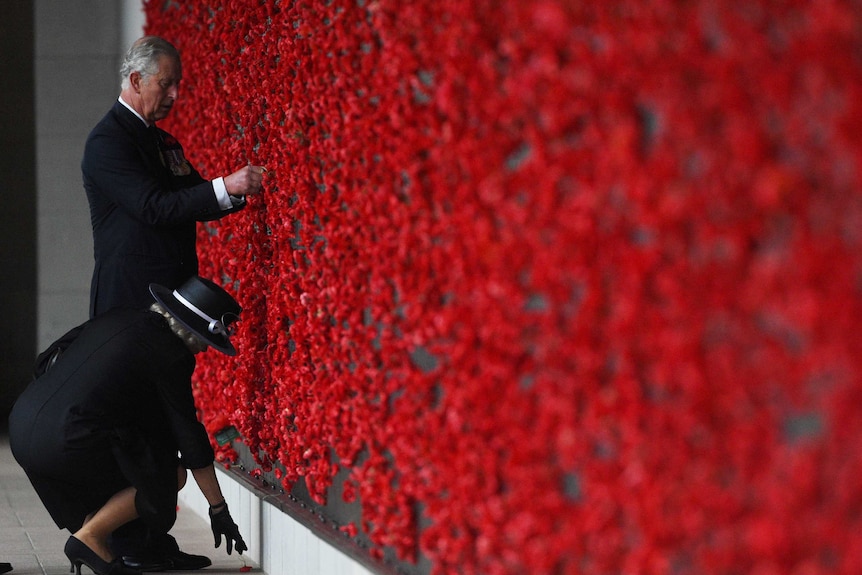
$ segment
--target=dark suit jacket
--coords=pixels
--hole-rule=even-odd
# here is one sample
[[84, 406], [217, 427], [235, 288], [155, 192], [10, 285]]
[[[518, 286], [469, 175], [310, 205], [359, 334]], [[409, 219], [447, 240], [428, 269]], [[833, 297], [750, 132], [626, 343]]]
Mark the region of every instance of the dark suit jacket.
[[37, 371], [40, 375], [22, 392], [9, 417], [9, 445], [57, 525], [75, 531], [85, 516], [102, 506], [113, 494], [130, 485], [137, 487], [136, 505], [142, 518], [155, 529], [168, 530], [175, 519], [177, 452], [182, 453], [182, 464], [191, 469], [212, 465], [214, 454], [204, 427], [198, 420], [190, 381], [195, 365], [195, 357], [159, 314], [148, 311], [116, 309], [92, 319], [60, 339], [42, 355], [49, 355], [58, 344], [66, 348], [47, 372], [42, 365]]
[[139, 309], [153, 302], [147, 287], [152, 281], [173, 289], [199, 271], [196, 250], [196, 222], [216, 219], [244, 208], [244, 201], [230, 210], [220, 210], [211, 182], [206, 180], [188, 163], [178, 142], [166, 132], [157, 128], [158, 138], [131, 112], [117, 101], [87, 137], [82, 164], [83, 181], [90, 207], [93, 232], [95, 267], [91, 285], [90, 318], [115, 307]]

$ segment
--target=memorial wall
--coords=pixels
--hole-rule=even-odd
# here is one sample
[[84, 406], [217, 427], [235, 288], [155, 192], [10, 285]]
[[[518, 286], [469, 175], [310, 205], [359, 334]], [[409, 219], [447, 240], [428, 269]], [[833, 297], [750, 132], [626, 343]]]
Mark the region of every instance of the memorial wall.
[[195, 381], [201, 415], [213, 436], [236, 430], [237, 439], [217, 445], [219, 461], [237, 466], [240, 449], [252, 455], [241, 466], [253, 476], [270, 476], [289, 494], [298, 484], [320, 506], [335, 496], [361, 513], [341, 528], [347, 538], [365, 538], [370, 556], [439, 573], [482, 574], [854, 574], [862, 571], [862, 337], [862, 19], [857, 1], [476, 0], [176, 1], [147, 1], [148, 31], [173, 40], [183, 55], [184, 75], [178, 108], [165, 123], [206, 177], [227, 173], [249, 162], [267, 167], [266, 194], [252, 197], [241, 214], [199, 227], [202, 272], [234, 291], [244, 307], [236, 359], [210, 354], [200, 359]]

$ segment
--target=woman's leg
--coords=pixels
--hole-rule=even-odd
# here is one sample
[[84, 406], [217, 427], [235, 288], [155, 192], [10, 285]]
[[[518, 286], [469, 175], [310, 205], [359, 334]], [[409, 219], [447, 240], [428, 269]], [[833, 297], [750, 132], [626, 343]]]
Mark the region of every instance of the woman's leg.
[[114, 495], [73, 535], [92, 550], [104, 560], [109, 562], [114, 559], [107, 543], [108, 536], [119, 527], [138, 517], [135, 502], [136, 488], [128, 487]]

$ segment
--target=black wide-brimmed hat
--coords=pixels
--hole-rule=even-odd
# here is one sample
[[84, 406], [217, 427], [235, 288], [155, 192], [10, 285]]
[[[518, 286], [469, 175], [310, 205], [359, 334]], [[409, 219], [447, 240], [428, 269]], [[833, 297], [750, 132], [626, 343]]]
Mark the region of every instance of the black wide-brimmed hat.
[[154, 298], [181, 324], [194, 333], [210, 346], [230, 356], [236, 355], [237, 351], [230, 341], [230, 336], [233, 332], [231, 324], [238, 320], [242, 309], [231, 295], [212, 281], [197, 276], [193, 276], [174, 291], [154, 283], [150, 284], [149, 289]]

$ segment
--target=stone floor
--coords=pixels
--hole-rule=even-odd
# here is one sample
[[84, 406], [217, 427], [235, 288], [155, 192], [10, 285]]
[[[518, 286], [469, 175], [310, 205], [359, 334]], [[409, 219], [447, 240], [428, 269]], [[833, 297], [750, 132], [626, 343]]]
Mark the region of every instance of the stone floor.
[[[69, 534], [67, 531], [58, 529], [42, 505], [23, 471], [16, 463], [9, 448], [7, 436], [0, 436], [0, 562], [10, 562], [14, 568], [10, 575], [57, 575], [70, 573], [70, 564], [62, 551]], [[190, 553], [206, 555], [212, 559], [213, 565], [204, 570], [196, 572], [201, 574], [240, 573], [247, 564], [236, 552], [229, 556], [224, 551], [224, 542], [219, 549], [214, 549], [212, 535], [207, 521], [192, 511], [179, 507], [177, 522], [171, 532], [176, 538], [182, 550]], [[83, 566], [82, 573], [89, 573], [89, 569]]]

